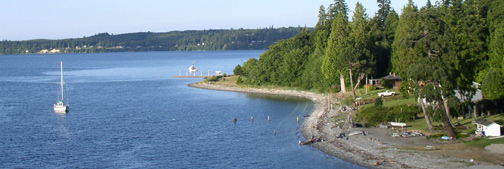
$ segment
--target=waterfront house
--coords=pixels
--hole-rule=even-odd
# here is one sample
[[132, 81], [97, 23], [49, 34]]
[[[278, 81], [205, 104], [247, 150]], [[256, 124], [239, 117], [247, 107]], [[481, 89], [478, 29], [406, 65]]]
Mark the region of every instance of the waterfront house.
[[477, 135], [492, 136], [501, 136], [501, 129], [502, 125], [500, 125], [494, 122], [482, 118], [474, 121], [474, 122], [477, 126], [477, 128], [475, 132]]
[[383, 83], [385, 83], [381, 80], [390, 81], [392, 84], [392, 86], [394, 90], [398, 91], [400, 86], [400, 82], [403, 80], [395, 73], [390, 72], [389, 75], [386, 76], [378, 79], [370, 79], [370, 84], [374, 85], [378, 88], [384, 88]]

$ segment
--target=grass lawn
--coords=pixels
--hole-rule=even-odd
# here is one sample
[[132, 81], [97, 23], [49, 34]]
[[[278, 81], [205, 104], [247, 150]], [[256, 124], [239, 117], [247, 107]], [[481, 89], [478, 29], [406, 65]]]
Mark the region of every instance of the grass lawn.
[[[365, 93], [365, 88], [361, 88], [356, 91], [357, 98], [358, 97], [362, 97], [361, 101], [362, 99], [365, 103], [369, 103], [359, 106], [362, 108], [369, 108], [373, 106], [374, 106], [374, 100], [379, 97], [377, 93], [384, 92], [391, 89], [381, 89], [369, 91], [367, 95]], [[416, 99], [410, 96], [408, 99], [404, 99], [396, 90], [396, 96], [392, 96], [382, 97], [383, 105], [385, 107], [391, 107], [400, 105], [411, 104], [417, 104]]]
[[492, 144], [504, 144], [504, 138], [499, 138], [497, 139], [475, 139], [471, 141], [464, 141], [464, 144], [471, 146], [475, 146], [483, 148]]
[[[459, 134], [473, 134], [476, 129], [476, 125], [472, 123], [473, 121], [482, 117], [476, 118], [462, 119], [452, 118], [452, 122], [456, 130]], [[428, 128], [427, 122], [426, 122], [424, 118], [420, 118], [422, 119], [418, 119], [413, 122], [408, 122], [407, 125], [408, 125], [407, 129], [410, 130], [417, 130], [424, 131], [425, 134], [436, 134], [427, 132]], [[488, 120], [496, 122], [500, 124], [504, 124], [502, 122], [504, 119], [504, 114], [498, 114], [490, 116], [485, 116], [482, 118], [486, 118]], [[435, 130], [444, 131], [443, 124], [443, 122], [438, 122], [432, 121], [432, 123], [435, 128]], [[495, 140], [500, 140], [504, 144], [501, 139], [497, 139]], [[457, 127], [459, 123], [461, 127]], [[468, 127], [467, 129], [463, 127]]]

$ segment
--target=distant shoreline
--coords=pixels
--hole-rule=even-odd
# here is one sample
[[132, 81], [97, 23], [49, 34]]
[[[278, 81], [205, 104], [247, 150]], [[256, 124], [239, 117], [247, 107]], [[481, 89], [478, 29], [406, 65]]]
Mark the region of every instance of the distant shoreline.
[[[327, 154], [357, 165], [368, 168], [468, 168], [472, 169], [483, 168], [501, 168], [501, 166], [488, 164], [470, 163], [468, 159], [464, 159], [453, 157], [447, 157], [443, 155], [426, 151], [421, 151], [409, 150], [398, 148], [410, 145], [412, 141], [418, 146], [439, 145], [439, 143], [428, 141], [424, 137], [397, 139], [386, 135], [389, 129], [373, 128], [357, 128], [346, 130], [342, 130], [338, 128], [333, 128], [332, 117], [341, 115], [334, 111], [330, 112], [326, 109], [327, 105], [326, 96], [310, 92], [302, 91], [271, 89], [255, 88], [244, 88], [227, 86], [215, 84], [199, 83], [187, 84], [191, 87], [214, 90], [277, 95], [292, 96], [309, 99], [314, 102], [315, 107], [313, 111], [305, 120], [302, 125], [302, 133], [305, 138], [309, 138], [313, 136], [322, 138], [324, 142], [317, 142], [311, 145], [323, 152]], [[348, 133], [353, 131], [364, 131], [368, 136], [358, 135], [347, 137], [350, 139], [335, 139], [339, 133]]]

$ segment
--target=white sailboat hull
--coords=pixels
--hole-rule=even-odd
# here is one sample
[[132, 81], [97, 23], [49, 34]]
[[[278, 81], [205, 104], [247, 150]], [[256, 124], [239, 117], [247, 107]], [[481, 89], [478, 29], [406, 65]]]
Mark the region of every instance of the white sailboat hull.
[[68, 110], [68, 106], [64, 105], [54, 105], [54, 111], [58, 113], [66, 113]]

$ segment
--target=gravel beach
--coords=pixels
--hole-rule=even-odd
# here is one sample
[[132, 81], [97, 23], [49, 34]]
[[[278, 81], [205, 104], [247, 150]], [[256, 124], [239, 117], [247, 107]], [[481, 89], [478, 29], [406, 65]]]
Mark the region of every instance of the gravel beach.
[[[427, 140], [425, 136], [401, 138], [393, 138], [387, 134], [394, 132], [390, 129], [372, 128], [355, 128], [342, 131], [342, 130], [334, 126], [334, 122], [330, 121], [331, 117], [342, 115], [335, 111], [328, 111], [326, 96], [310, 92], [289, 90], [266, 89], [256, 88], [242, 88], [215, 84], [199, 83], [189, 84], [187, 85], [193, 87], [214, 90], [219, 90], [240, 92], [268, 94], [292, 96], [300, 97], [312, 100], [315, 105], [315, 109], [307, 119], [302, 123], [302, 133], [305, 138], [316, 137], [320, 137], [324, 140], [311, 145], [328, 154], [358, 165], [368, 168], [475, 168], [504, 168], [503, 166], [482, 163], [468, 159], [456, 158], [431, 151], [437, 149], [435, 147], [445, 143]], [[362, 130], [366, 135], [360, 134], [338, 139], [340, 133], [349, 133]], [[406, 147], [414, 147], [416, 148], [410, 149]]]

